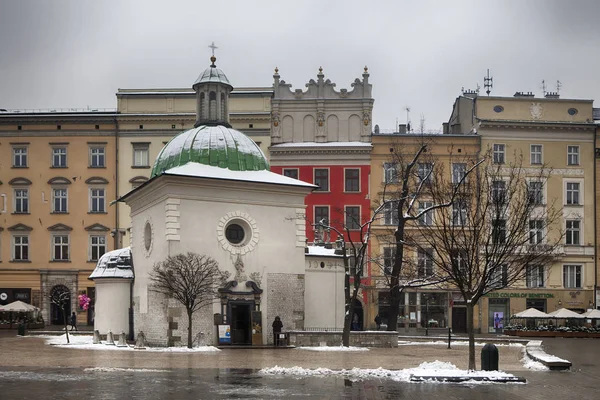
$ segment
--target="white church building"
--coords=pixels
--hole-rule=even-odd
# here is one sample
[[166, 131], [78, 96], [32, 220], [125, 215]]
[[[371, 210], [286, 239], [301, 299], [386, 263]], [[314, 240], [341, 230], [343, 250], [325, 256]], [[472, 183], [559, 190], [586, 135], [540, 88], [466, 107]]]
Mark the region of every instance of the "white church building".
[[[193, 332], [197, 339], [196, 344], [213, 345], [219, 343], [218, 325], [229, 326], [231, 345], [257, 345], [274, 343], [271, 325], [276, 316], [280, 317], [286, 330], [300, 330], [308, 326], [343, 326], [343, 268], [340, 258], [329, 255], [322, 264], [318, 254], [305, 254], [305, 196], [314, 189], [314, 185], [271, 172], [266, 158], [258, 146], [244, 134], [231, 128], [228, 113], [228, 98], [232, 87], [224, 73], [216, 67], [214, 55], [211, 64], [193, 85], [197, 101], [197, 119], [194, 128], [176, 135], [163, 149], [155, 161], [150, 180], [118, 199], [130, 205], [132, 221], [130, 259], [125, 249], [105, 254], [90, 277], [96, 282], [95, 328], [100, 334], [125, 332], [136, 335], [143, 330], [148, 344], [161, 346], [180, 345], [187, 340], [188, 323], [185, 308], [174, 300], [152, 290], [148, 276], [155, 263], [180, 253], [193, 252], [209, 256], [218, 262], [220, 270], [230, 271], [230, 280], [221, 289], [213, 305], [196, 312], [193, 319]], [[325, 306], [336, 309], [321, 315], [318, 311]], [[314, 288], [306, 287], [309, 282], [314, 282]]]

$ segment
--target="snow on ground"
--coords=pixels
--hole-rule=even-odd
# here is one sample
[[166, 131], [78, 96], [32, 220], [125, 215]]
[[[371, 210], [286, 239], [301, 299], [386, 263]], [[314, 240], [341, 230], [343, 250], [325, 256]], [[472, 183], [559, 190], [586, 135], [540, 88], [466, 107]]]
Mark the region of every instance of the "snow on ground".
[[151, 369], [122, 368], [110, 367], [95, 367], [91, 368], [86, 368], [82, 371], [87, 372], [146, 372], [170, 372], [169, 370]]
[[525, 354], [521, 360], [525, 368], [536, 371], [548, 371], [549, 369], [548, 367], [541, 363], [530, 358]]
[[[441, 341], [398, 341], [398, 346], [409, 346], [432, 345], [443, 345], [447, 346], [448, 342], [439, 340]], [[500, 347], [524, 347], [524, 344], [520, 343], [510, 343], [506, 344], [502, 343], [495, 343], [495, 346]], [[451, 341], [451, 346], [468, 346], [468, 341]], [[479, 342], [475, 342], [475, 346], [483, 347], [486, 343]]]
[[326, 352], [332, 351], [335, 352], [353, 352], [368, 351], [369, 349], [365, 347], [355, 347], [349, 346], [351, 347], [335, 346], [320, 346], [318, 347], [298, 347], [299, 350], [319, 351]]
[[[515, 377], [514, 375], [501, 371], [474, 371], [460, 370], [453, 364], [436, 360], [432, 362], [424, 362], [417, 367], [400, 370], [391, 370], [382, 368], [372, 369], [364, 369], [354, 368], [350, 370], [333, 370], [326, 368], [308, 369], [296, 366], [297, 367], [285, 368], [276, 366], [271, 368], [260, 369], [259, 374], [268, 375], [316, 376], [342, 376], [348, 379], [357, 380], [379, 378], [385, 378], [400, 382], [409, 382], [412, 376], [422, 376], [479, 378], [484, 377], [492, 379], [507, 378]], [[469, 384], [480, 383], [490, 383], [486, 382], [468, 381]]]
[[[66, 334], [59, 336], [35, 336], [46, 339], [46, 344], [61, 347], [94, 350], [119, 350], [126, 351], [135, 349], [131, 344], [126, 347], [119, 347], [115, 345], [106, 345], [106, 341], [102, 341], [101, 344], [93, 344], [93, 336], [89, 335], [69, 335], [70, 343], [67, 344], [66, 338]], [[184, 347], [146, 347], [145, 351], [168, 352], [177, 353], [200, 352], [217, 352], [222, 351], [213, 346], [198, 346], [191, 349]]]

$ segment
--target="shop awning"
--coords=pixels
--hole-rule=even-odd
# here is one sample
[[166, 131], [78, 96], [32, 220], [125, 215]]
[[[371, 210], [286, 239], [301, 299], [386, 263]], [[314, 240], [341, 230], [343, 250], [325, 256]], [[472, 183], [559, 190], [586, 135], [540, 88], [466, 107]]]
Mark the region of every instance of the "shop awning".
[[561, 309], [555, 311], [548, 314], [554, 319], [574, 319], [572, 318], [581, 319], [586, 317], [573, 311], [572, 311], [565, 308], [561, 308]]
[[23, 302], [18, 300], [4, 306], [0, 306], [0, 311], [7, 312], [28, 312], [38, 310], [38, 308], [34, 306]]
[[534, 308], [530, 308], [526, 310], [513, 315], [513, 318], [532, 318], [545, 319], [552, 318], [550, 315], [538, 310]]

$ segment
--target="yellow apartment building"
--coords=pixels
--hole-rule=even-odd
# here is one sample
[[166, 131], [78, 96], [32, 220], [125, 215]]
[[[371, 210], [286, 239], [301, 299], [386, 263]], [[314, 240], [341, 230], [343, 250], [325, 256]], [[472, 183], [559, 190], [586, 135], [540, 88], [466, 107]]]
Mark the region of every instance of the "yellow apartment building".
[[541, 167], [551, 167], [550, 177], [540, 192], [542, 203], [547, 206], [551, 204], [562, 210], [562, 218], [552, 230], [564, 232], [559, 258], [551, 264], [530, 272], [526, 281], [507, 290], [491, 293], [480, 301], [478, 314], [481, 332], [499, 332], [493, 325], [494, 314], [500, 313], [506, 318], [531, 306], [545, 312], [551, 312], [563, 307], [580, 312], [595, 307], [595, 293], [597, 277], [595, 253], [596, 242], [594, 149], [596, 128], [593, 122], [592, 100], [561, 99], [555, 92], [539, 98], [530, 93], [516, 93], [514, 97], [483, 97], [469, 91], [456, 100], [450, 120], [444, 128], [447, 133], [477, 133], [481, 138], [482, 150], [491, 149], [495, 163], [509, 163], [522, 154], [524, 166], [534, 176]]
[[87, 279], [103, 252], [114, 249], [115, 244], [111, 237], [117, 226], [115, 209], [108, 206], [116, 194], [116, 128], [114, 111], [103, 112], [97, 110], [72, 111], [50, 110], [46, 112], [0, 111], [0, 299], [3, 304], [20, 299], [41, 308], [41, 313], [46, 323], [62, 324], [62, 311], [48, 300], [48, 294], [55, 291], [68, 291], [71, 295], [70, 310], [76, 312], [80, 323], [90, 323], [93, 318], [93, 309], [86, 312], [78, 307], [77, 295], [84, 293], [94, 298], [94, 284]]

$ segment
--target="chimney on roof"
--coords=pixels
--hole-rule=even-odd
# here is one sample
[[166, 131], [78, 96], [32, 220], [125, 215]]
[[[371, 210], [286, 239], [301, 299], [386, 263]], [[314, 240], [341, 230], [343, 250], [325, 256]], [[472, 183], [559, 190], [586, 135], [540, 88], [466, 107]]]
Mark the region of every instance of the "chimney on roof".
[[442, 125], [442, 130], [443, 134], [448, 134], [450, 133], [450, 129], [449, 124], [448, 122], [444, 122]]
[[560, 97], [559, 93], [557, 92], [548, 92], [545, 94], [545, 98], [550, 99], [559, 99]]
[[522, 97], [531, 98], [536, 96], [531, 92], [515, 92], [514, 97]]
[[398, 127], [398, 134], [406, 134], [407, 132], [407, 125], [405, 124], [399, 124]]

